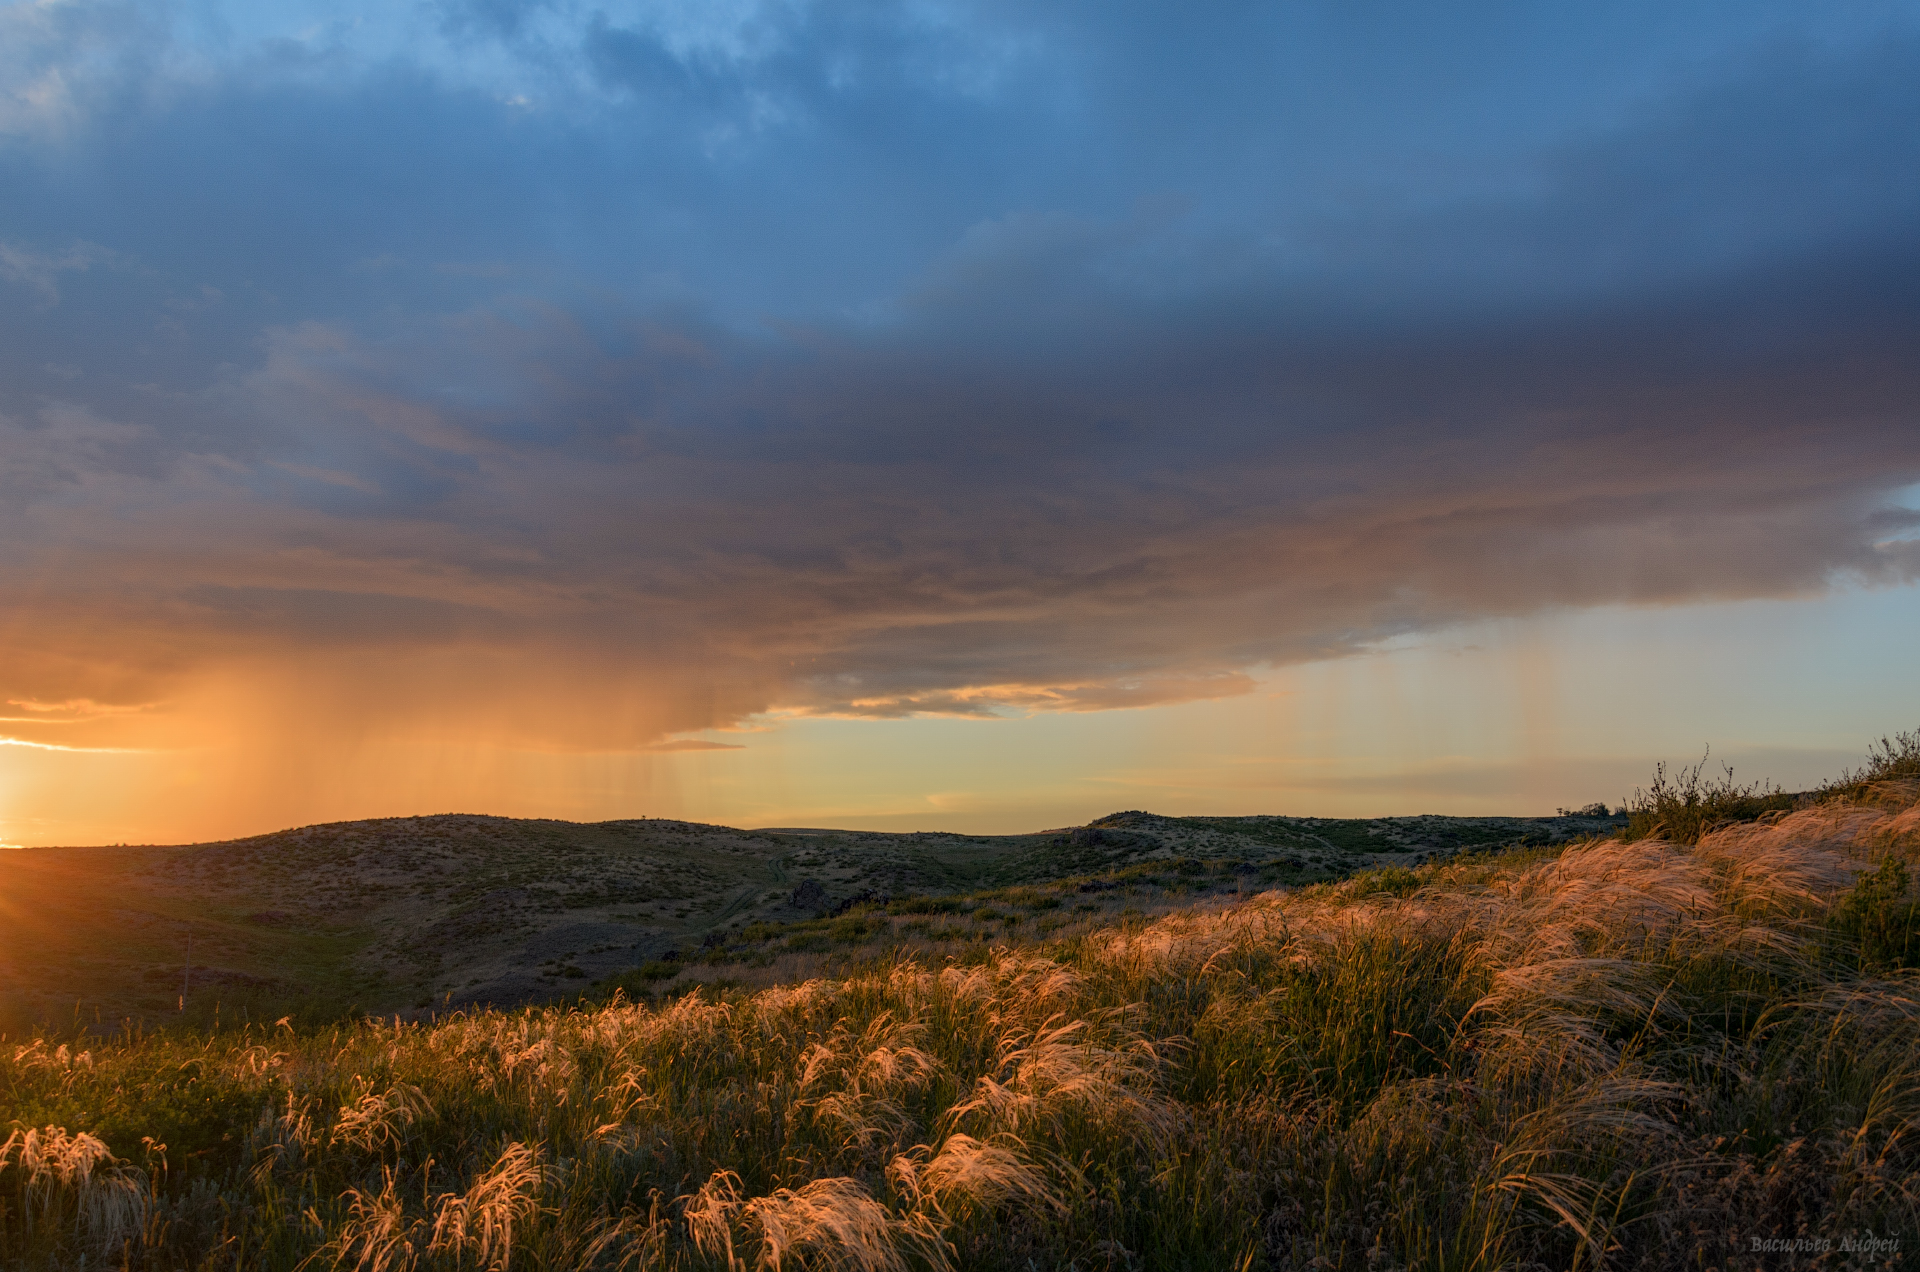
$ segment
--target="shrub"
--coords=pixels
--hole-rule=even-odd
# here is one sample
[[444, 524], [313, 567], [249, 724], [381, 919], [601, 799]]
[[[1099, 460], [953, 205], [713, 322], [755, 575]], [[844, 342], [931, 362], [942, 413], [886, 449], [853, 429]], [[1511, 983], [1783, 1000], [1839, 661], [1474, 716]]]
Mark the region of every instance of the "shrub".
[[1890, 855], [1875, 872], [1862, 874], [1832, 912], [1829, 927], [1856, 959], [1861, 970], [1870, 973], [1920, 968], [1920, 905], [1910, 895], [1910, 876], [1906, 862]]
[[896, 915], [934, 915], [959, 913], [964, 906], [959, 898], [915, 896], [892, 902], [886, 908], [888, 913]]
[[888, 933], [892, 928], [883, 916], [849, 915], [835, 920], [829, 930], [830, 939], [839, 944], [859, 944]]
[[1393, 866], [1363, 873], [1356, 876], [1351, 886], [1350, 896], [1357, 898], [1378, 894], [1405, 896], [1416, 890], [1421, 884], [1420, 876], [1413, 870], [1403, 867]]
[[1658, 763], [1649, 789], [1637, 790], [1625, 806], [1629, 821], [1623, 837], [1630, 841], [1660, 837], [1679, 844], [1696, 845], [1703, 835], [1723, 825], [1756, 818], [1767, 812], [1792, 810], [1796, 798], [1764, 783], [1735, 784], [1733, 768], [1723, 765], [1723, 775], [1716, 779], [1702, 779], [1709, 752], [1692, 767], [1682, 766], [1670, 774], [1664, 761]]
[[1825, 797], [1856, 796], [1868, 785], [1879, 782], [1920, 779], [1920, 730], [1897, 733], [1869, 745], [1866, 765], [1857, 772], [1845, 770], [1841, 777], [1821, 788], [1819, 794]]

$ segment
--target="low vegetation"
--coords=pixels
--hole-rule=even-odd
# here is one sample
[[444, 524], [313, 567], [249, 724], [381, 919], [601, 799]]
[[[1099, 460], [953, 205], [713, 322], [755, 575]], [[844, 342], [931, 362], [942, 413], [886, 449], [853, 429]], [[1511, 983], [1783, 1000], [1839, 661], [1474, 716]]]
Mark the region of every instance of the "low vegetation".
[[1624, 837], [1631, 840], [1659, 837], [1684, 845], [1697, 844], [1702, 836], [1719, 827], [1756, 818], [1770, 812], [1786, 811], [1795, 807], [1798, 797], [1763, 783], [1737, 784], [1731, 767], [1726, 765], [1718, 778], [1702, 777], [1710, 754], [1695, 764], [1669, 771], [1664, 761], [1657, 765], [1650, 787], [1636, 792], [1623, 808], [1629, 818]]
[[[513, 1007], [554, 998], [638, 965], [732, 941], [753, 925], [788, 925], [895, 898], [1012, 894], [1076, 877], [1180, 871], [1186, 895], [1222, 884], [1215, 868], [1236, 866], [1269, 883], [1296, 884], [1512, 844], [1562, 842], [1614, 827], [1586, 811], [1549, 818], [1443, 817], [1324, 819], [1275, 816], [1171, 818], [1136, 810], [1111, 814], [1084, 826], [1006, 836], [738, 828], [654, 819], [582, 823], [457, 814], [330, 823], [212, 844], [40, 848], [0, 854], [0, 893], [11, 907], [0, 931], [0, 1034], [16, 1035], [55, 1020], [134, 1025], [294, 1020], [310, 1026], [341, 1016], [408, 1014], [448, 1005]], [[747, 979], [759, 985], [826, 971], [803, 961], [846, 946], [818, 936]]]
[[[668, 1269], [1282, 1269], [1886, 1266], [1920, 1240], [1920, 915], [1912, 875], [1920, 839], [1920, 747], [1904, 739], [1829, 791], [1734, 821], [1724, 802], [1694, 822], [1474, 854], [1279, 889], [1204, 861], [956, 896], [874, 901], [822, 919], [752, 926], [677, 959], [655, 959], [563, 1006], [193, 1032], [36, 1034], [0, 1048], [0, 1261], [19, 1268]], [[801, 942], [841, 952], [835, 975], [755, 988], [746, 977]], [[1689, 805], [1685, 773], [1641, 798]]]

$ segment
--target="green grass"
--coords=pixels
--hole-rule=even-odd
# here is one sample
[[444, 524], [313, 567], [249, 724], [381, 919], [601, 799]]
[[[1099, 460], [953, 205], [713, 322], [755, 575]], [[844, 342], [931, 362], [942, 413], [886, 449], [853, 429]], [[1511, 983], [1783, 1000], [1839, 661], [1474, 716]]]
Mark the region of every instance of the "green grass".
[[828, 919], [752, 926], [707, 960], [815, 959], [832, 974], [757, 988], [682, 962], [650, 962], [570, 1004], [422, 1020], [244, 1023], [107, 1037], [79, 1028], [1, 1040], [0, 1266], [23, 1268], [283, 1269], [674, 1268], [997, 1269], [1766, 1268], [1794, 1266], [1753, 1243], [1873, 1234], [1911, 1252], [1920, 1240], [1919, 782], [1895, 774], [1774, 816], [1704, 825], [1691, 843], [1625, 836], [1494, 851], [1182, 909], [1176, 896], [1232, 876], [1202, 857], [1140, 864], [1095, 880], [1015, 884], [936, 905], [909, 900]]

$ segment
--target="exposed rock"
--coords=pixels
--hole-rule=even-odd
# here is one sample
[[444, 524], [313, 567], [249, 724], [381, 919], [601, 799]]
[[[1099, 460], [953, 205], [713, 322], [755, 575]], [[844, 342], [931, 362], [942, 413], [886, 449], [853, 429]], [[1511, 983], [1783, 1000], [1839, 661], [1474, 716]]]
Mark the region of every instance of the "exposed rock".
[[826, 890], [816, 879], [806, 879], [793, 889], [788, 898], [790, 904], [805, 910], [822, 911], [830, 906], [831, 900]]
[[861, 891], [835, 905], [832, 909], [832, 915], [838, 916], [846, 913], [855, 906], [865, 904], [873, 904], [883, 906], [892, 900], [890, 893], [863, 888]]

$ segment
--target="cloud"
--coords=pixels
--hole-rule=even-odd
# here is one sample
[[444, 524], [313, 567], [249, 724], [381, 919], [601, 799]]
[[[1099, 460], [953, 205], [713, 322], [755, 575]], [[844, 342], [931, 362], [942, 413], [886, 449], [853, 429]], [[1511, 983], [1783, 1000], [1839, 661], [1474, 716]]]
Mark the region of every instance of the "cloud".
[[[1844, 576], [1882, 584], [1914, 578], [1910, 543], [1888, 537], [1894, 493], [1920, 479], [1913, 411], [1920, 354], [1912, 327], [1834, 328], [1830, 291], [1860, 284], [1823, 270], [1657, 299], [1637, 315], [1580, 316], [1387, 341], [1290, 337], [1286, 332], [1165, 330], [1008, 373], [991, 349], [859, 341], [827, 331], [774, 344], [642, 319], [611, 343], [558, 312], [460, 318], [408, 345], [299, 342], [246, 385], [261, 414], [328, 421], [327, 437], [354, 457], [356, 483], [260, 484], [283, 461], [206, 476], [202, 503], [127, 501], [116, 536], [76, 530], [114, 505], [48, 506], [19, 522], [27, 541], [62, 545], [81, 586], [42, 583], [41, 632], [67, 643], [75, 628], [154, 637], [150, 647], [292, 666], [358, 718], [475, 719], [549, 745], [650, 747], [660, 734], [733, 723], [758, 712], [875, 717], [1107, 709], [1245, 692], [1249, 667], [1337, 655], [1402, 632], [1557, 607], [1817, 593]], [[1914, 284], [1877, 260], [1889, 304]], [[1807, 320], [1753, 319], [1755, 295]], [[610, 690], [631, 704], [615, 723], [601, 707]], [[118, 578], [110, 608], [88, 594]]]
[[[584, 752], [692, 749], [672, 736], [766, 715], [882, 718], [1122, 709], [1245, 693], [1259, 668], [1343, 654], [1400, 634], [1554, 608], [1800, 594], [1913, 581], [1920, 559], [1894, 496], [1920, 479], [1920, 156], [1912, 127], [1920, 45], [1906, 28], [1807, 32], [1771, 10], [1720, 31], [1682, 22], [1656, 67], [1633, 31], [1437, 32], [1433, 47], [1255, 14], [1131, 25], [1077, 10], [742, 8], [706, 27], [566, 6], [475, 4], [295, 36], [270, 12], [223, 43], [148, 24], [117, 44], [102, 9], [7, 19], [38, 41], [6, 72], [16, 99], [58, 79], [60, 126], [13, 127], [0, 154], [7, 205], [0, 291], [1, 692], [24, 699], [167, 702], [114, 737], [255, 735], [319, 749], [367, 738], [448, 736]], [[1457, 59], [1502, 59], [1486, 96], [1446, 87]]]
[[1251, 693], [1256, 682], [1241, 673], [1223, 672], [1144, 679], [1123, 678], [1084, 684], [997, 684], [969, 685], [946, 691], [865, 694], [857, 675], [818, 678], [789, 690], [790, 701], [782, 704], [787, 715], [868, 719], [896, 719], [914, 716], [943, 716], [993, 718], [1005, 712], [1085, 712], [1156, 706]]
[[131, 748], [101, 747], [82, 747], [42, 742], [0, 735], [0, 746], [19, 747], [52, 752], [85, 753], [127, 753]]
[[45, 303], [56, 303], [59, 299], [58, 278], [61, 273], [89, 270], [95, 264], [112, 261], [113, 254], [95, 245], [82, 243], [55, 251], [39, 251], [0, 241], [0, 279], [26, 285], [37, 293]]

